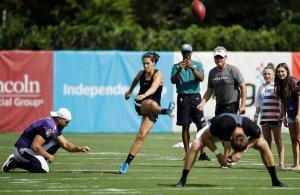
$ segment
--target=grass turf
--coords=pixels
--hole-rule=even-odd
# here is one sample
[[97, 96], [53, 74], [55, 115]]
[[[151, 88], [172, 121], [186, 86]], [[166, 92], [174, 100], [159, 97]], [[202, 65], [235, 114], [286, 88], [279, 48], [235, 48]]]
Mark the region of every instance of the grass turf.
[[[183, 166], [183, 158], [184, 154], [182, 148], [172, 148], [173, 145], [181, 141], [181, 135], [170, 133], [150, 133], [147, 138], [142, 149], [129, 168], [126, 175], [120, 175], [116, 173], [120, 165], [126, 158], [136, 134], [65, 134], [65, 137], [77, 145], [89, 145], [92, 150], [89, 154], [77, 153], [69, 153], [61, 149], [55, 156], [54, 162], [50, 164], [50, 173], [46, 174], [28, 173], [21, 170], [16, 170], [9, 173], [0, 173], [0, 194], [75, 194], [188, 194], [273, 194], [300, 194], [300, 171], [278, 171], [277, 173], [281, 181], [289, 185], [289, 188], [283, 189], [272, 187], [270, 178], [267, 171], [263, 165], [258, 152], [252, 149], [247, 151], [240, 162], [232, 168], [228, 169], [220, 169], [214, 154], [206, 149], [207, 154], [213, 160], [210, 162], [197, 161], [191, 171], [185, 188], [179, 189], [173, 187], [177, 182], [180, 177]], [[0, 162], [3, 163], [7, 157], [12, 151], [13, 146], [19, 135], [14, 133], [2, 133], [0, 137]], [[283, 135], [286, 155], [286, 166], [292, 165], [291, 144], [288, 133]], [[273, 145], [273, 149], [276, 165], [278, 164], [278, 158], [275, 145]]]

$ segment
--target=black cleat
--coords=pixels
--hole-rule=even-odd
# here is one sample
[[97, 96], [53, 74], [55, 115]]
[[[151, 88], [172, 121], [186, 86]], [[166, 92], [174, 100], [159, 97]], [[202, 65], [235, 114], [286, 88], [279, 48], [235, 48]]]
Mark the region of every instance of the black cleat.
[[278, 187], [287, 188], [289, 186], [285, 184], [284, 184], [280, 182], [276, 184], [274, 184], [271, 186]]
[[3, 165], [2, 167], [2, 171], [5, 172], [9, 172], [11, 169], [16, 168], [17, 163], [16, 159], [15, 159], [13, 154], [11, 154], [6, 160]]
[[178, 188], [183, 188], [185, 185], [186, 181], [184, 180], [180, 180], [176, 185], [175, 187]]
[[204, 152], [202, 153], [201, 153], [198, 159], [199, 161], [203, 161], [208, 160], [206, 161], [211, 161], [211, 159], [207, 156], [205, 152]]

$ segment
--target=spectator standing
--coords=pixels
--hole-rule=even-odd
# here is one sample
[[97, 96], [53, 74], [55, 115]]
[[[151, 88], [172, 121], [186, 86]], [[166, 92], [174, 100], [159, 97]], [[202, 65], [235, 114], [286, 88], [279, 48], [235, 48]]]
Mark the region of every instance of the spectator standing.
[[[238, 68], [234, 66], [227, 63], [227, 51], [223, 46], [219, 46], [214, 49], [214, 61], [217, 66], [209, 71], [208, 82], [207, 90], [204, 95], [202, 100], [198, 106], [199, 110], [203, 111], [204, 106], [213, 94], [216, 98], [216, 102], [215, 113], [216, 116], [223, 113], [235, 113], [244, 114], [246, 106], [246, 96], [247, 94], [246, 87], [243, 76], [241, 74]], [[225, 157], [229, 157], [230, 153], [230, 145], [223, 143], [224, 147], [224, 153]]]
[[[292, 144], [292, 148], [294, 164], [291, 167], [292, 170], [300, 170], [299, 154], [300, 146], [300, 93], [297, 86], [298, 82], [296, 78], [291, 76], [287, 63], [281, 63], [277, 65], [276, 70], [275, 81], [276, 91], [281, 101], [281, 117], [283, 122], [285, 126], [288, 126], [289, 131]], [[286, 116], [287, 113], [287, 118]]]
[[[192, 46], [189, 44], [183, 44], [181, 47], [181, 52], [183, 60], [178, 63], [173, 65], [171, 76], [171, 83], [176, 84], [177, 94], [178, 92], [177, 101], [177, 125], [182, 126], [182, 139], [184, 147], [185, 153], [186, 155], [189, 148], [190, 136], [190, 125], [193, 121], [196, 126], [198, 131], [204, 127], [206, 123], [203, 112], [197, 109], [197, 106], [201, 100], [200, 89], [200, 84], [204, 79], [204, 71], [203, 66], [200, 62], [192, 60]], [[198, 160], [210, 160], [201, 147], [201, 153]]]
[[268, 144], [271, 150], [272, 140], [272, 134], [273, 134], [278, 153], [279, 157], [279, 167], [284, 170], [284, 148], [283, 143], [281, 137], [281, 133], [280, 110], [280, 101], [275, 91], [274, 84], [275, 68], [274, 64], [270, 63], [263, 69], [263, 77], [265, 82], [260, 86], [257, 95], [255, 103], [256, 107], [256, 111], [254, 117], [255, 122], [256, 124], [260, 113], [260, 124], [262, 128], [263, 135]]

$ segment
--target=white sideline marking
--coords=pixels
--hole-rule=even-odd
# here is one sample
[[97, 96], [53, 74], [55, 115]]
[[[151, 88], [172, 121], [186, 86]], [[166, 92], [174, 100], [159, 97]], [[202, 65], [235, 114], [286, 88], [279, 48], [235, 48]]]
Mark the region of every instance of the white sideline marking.
[[[78, 156], [95, 155], [119, 155], [123, 156], [123, 155], [127, 156], [128, 154], [129, 153], [125, 153], [111, 152], [90, 152], [86, 154], [84, 153], [75, 153], [77, 154], [71, 153], [60, 153], [55, 155], [62, 156], [74, 156], [74, 155]], [[165, 156], [160, 154], [154, 153], [139, 153], [139, 156], [154, 157], [158, 157], [156, 156], [160, 157]]]
[[[50, 172], [92, 172], [96, 173], [107, 172], [117, 172], [118, 168], [116, 166], [116, 169], [109, 169], [111, 170], [103, 169], [99, 170], [91, 169], [65, 169], [53, 170]], [[161, 172], [161, 170], [150, 169], [146, 170], [130, 169], [130, 172]], [[215, 172], [220, 172], [225, 170], [231, 170], [231, 168], [227, 169], [222, 169], [219, 167], [215, 167]], [[192, 169], [197, 172], [200, 171], [201, 173], [203, 168], [199, 167]], [[246, 170], [240, 169], [236, 169], [232, 168], [235, 172], [240, 171], [244, 172]], [[180, 173], [181, 170], [177, 170], [173, 169], [175, 170], [168, 170], [168, 172], [176, 172]], [[259, 171], [268, 171], [265, 169], [256, 169]]]
[[[180, 160], [178, 157], [174, 157], [162, 156], [161, 158], [160, 156], [158, 160], [166, 160], [175, 161], [182, 160], [183, 162], [182, 157]], [[156, 158], [155, 160], [157, 160]]]
[[65, 165], [73, 165], [84, 164], [82, 163], [63, 163], [55, 162], [55, 164], [60, 165], [60, 164]]
[[12, 177], [10, 177], [0, 177], [0, 179], [8, 179]]
[[[238, 162], [238, 164], [234, 166], [237, 167], [240, 165], [245, 166], [264, 166], [264, 164], [262, 163], [256, 163], [256, 161], [247, 160], [243, 160], [240, 162]], [[180, 161], [184, 162], [181, 158], [175, 157], [160, 156], [154, 161], [163, 161], [167, 160], [172, 161]], [[117, 158], [104, 158], [91, 157], [87, 158], [84, 158], [84, 160], [114, 160]], [[216, 159], [212, 159], [210, 166], [216, 166], [217, 169], [219, 166], [220, 165], [213, 162], [217, 162]], [[59, 162], [55, 162], [55, 164], [60, 164], [62, 165], [67, 164], [84, 164], [82, 163], [70, 163], [64, 162], [66, 163]], [[150, 162], [148, 163], [141, 163], [138, 165], [151, 165], [156, 163]], [[67, 158], [65, 159], [72, 160], [78, 160], [78, 158]], [[206, 163], [207, 162], [200, 162], [197, 164], [202, 165]], [[107, 162], [102, 162], [104, 163], [98, 162], [96, 163], [99, 164], [107, 164]], [[112, 165], [119, 165], [119, 163], [109, 163]], [[166, 162], [165, 164], [167, 164]], [[254, 163], [251, 163], [252, 162]]]
[[41, 181], [31, 181], [33, 182], [27, 181], [16, 181], [14, 182], [13, 180], [12, 182], [8, 182], [8, 183], [13, 184], [34, 184], [41, 183]]
[[[271, 178], [267, 177], [259, 177], [261, 178], [253, 177], [238, 177], [234, 176], [226, 177], [217, 176], [215, 177], [209, 176], [207, 177], [203, 176], [201, 177], [189, 177], [189, 179], [202, 179], [204, 180], [208, 178], [211, 180], [218, 180], [231, 179], [250, 180], [268, 180]], [[12, 182], [9, 183], [38, 183], [50, 180], [48, 179], [12, 179]], [[62, 178], [55, 178], [55, 180], [97, 180], [100, 178], [98, 177], [92, 177], [86, 178], [88, 177], [83, 178], [81, 177], [75, 178], [77, 177], [71, 178], [66, 177]], [[164, 180], [177, 180], [178, 178], [177, 176], [173, 177], [165, 177], [159, 176], [161, 177], [139, 177], [140, 180], [159, 179]], [[281, 177], [280, 179], [285, 180], [300, 180], [300, 178]], [[125, 178], [121, 177], [109, 177], [106, 179], [113, 180], [122, 180]], [[126, 179], [133, 179], [137, 177], [126, 176]], [[8, 179], [10, 178], [5, 178]]]
[[[4, 179], [10, 180], [10, 179], [14, 182], [28, 182], [33, 183], [47, 181], [50, 179], [15, 179], [7, 177]], [[96, 177], [87, 177], [89, 178], [85, 177], [86, 178], [78, 177], [73, 177], [71, 178], [65, 177], [61, 178], [55, 178], [55, 180], [96, 180], [100, 178]]]
[[12, 180], [21, 181], [42, 181], [43, 180], [44, 181], [49, 179], [14, 179]]
[[112, 152], [89, 152], [89, 154], [96, 155], [122, 155], [126, 153]]
[[9, 183], [16, 184], [32, 184], [41, 183], [49, 179], [11, 179], [13, 180], [9, 181]]
[[[94, 157], [90, 157], [86, 158], [85, 156], [84, 160], [98, 160], [96, 159], [101, 160], [114, 160], [117, 158], [108, 158]], [[64, 158], [66, 159], [73, 160], [77, 160], [80, 158], [76, 158], [70, 157], [72, 158]]]
[[[62, 180], [96, 180], [100, 178], [97, 177], [94, 177], [90, 178], [59, 178]], [[57, 179], [56, 178], [56, 180], [57, 180]]]
[[[184, 189], [180, 189], [173, 187], [171, 188], [160, 188], [152, 189], [154, 188], [146, 189], [119, 189], [115, 188], [99, 189], [68, 189], [70, 188], [62, 189], [51, 189], [31, 190], [0, 190], [0, 192], [4, 192], [9, 193], [9, 192], [13, 193], [17, 192], [22, 193], [28, 192], [26, 193], [35, 192], [80, 192], [101, 193], [105, 193], [109, 192], [114, 193], [125, 193], [123, 192], [130, 193], [141, 193], [141, 191], [158, 192], [156, 191], [161, 192], [162, 190], [169, 191], [180, 191]], [[300, 187], [287, 188], [267, 187], [256, 187], [258, 188], [252, 187], [241, 188], [233, 187], [190, 187], [188, 186], [184, 188], [185, 191], [189, 190], [192, 191], [207, 190], [211, 191], [216, 190], [252, 190], [250, 191], [257, 190], [285, 190], [283, 191], [290, 190], [299, 190], [300, 188]]]
[[75, 154], [71, 153], [59, 153], [55, 155], [63, 156], [67, 156], [82, 155], [125, 155], [129, 153], [112, 152], [88, 152], [87, 154], [83, 154], [79, 153]]
[[[198, 179], [204, 180], [208, 180], [206, 179], [213, 180], [222, 180], [229, 179], [238, 180], [236, 179], [245, 180], [270, 180], [270, 177], [259, 177], [261, 178], [253, 177], [220, 177], [222, 176], [214, 177], [209, 176], [207, 177], [189, 177], [189, 179], [193, 179], [200, 180]], [[140, 177], [137, 179], [142, 180], [158, 179], [163, 180], [175, 180], [179, 179], [179, 175], [178, 177]], [[106, 179], [113, 180], [119, 180], [119, 179], [123, 180], [125, 178], [117, 177], [109, 177]], [[280, 179], [285, 180], [300, 180], [300, 178], [290, 178], [280, 177]], [[126, 179], [134, 179], [137, 177], [134, 177], [126, 176]]]
[[[103, 169], [101, 170], [89, 169], [91, 170], [87, 169], [62, 169], [50, 171], [53, 172], [92, 172], [96, 173], [107, 172], [117, 172], [118, 170], [118, 168], [110, 170], [105, 169], [104, 171]], [[161, 170], [150, 169], [148, 170], [134, 170], [132, 169], [129, 171], [134, 172], [161, 172]], [[179, 172], [180, 174], [180, 170], [168, 170], [168, 172]], [[243, 169], [242, 171], [244, 171]]]

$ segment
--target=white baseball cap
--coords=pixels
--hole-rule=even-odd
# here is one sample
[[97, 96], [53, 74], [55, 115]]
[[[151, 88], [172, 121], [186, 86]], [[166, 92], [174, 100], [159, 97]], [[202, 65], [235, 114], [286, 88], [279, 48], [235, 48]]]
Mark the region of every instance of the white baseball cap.
[[219, 55], [220, 56], [225, 57], [227, 55], [227, 51], [224, 47], [220, 46], [219, 46], [215, 48], [214, 51], [214, 57]]
[[61, 108], [56, 111], [51, 111], [50, 114], [52, 117], [60, 117], [69, 121], [73, 120], [72, 119], [71, 113], [68, 109], [64, 108]]

